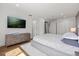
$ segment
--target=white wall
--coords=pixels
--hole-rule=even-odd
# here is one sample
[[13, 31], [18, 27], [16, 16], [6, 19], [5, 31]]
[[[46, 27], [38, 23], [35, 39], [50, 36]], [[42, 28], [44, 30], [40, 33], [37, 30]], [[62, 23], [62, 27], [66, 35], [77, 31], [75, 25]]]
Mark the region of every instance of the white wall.
[[[69, 32], [71, 27], [75, 27], [76, 26], [75, 22], [76, 24], [75, 20], [76, 21], [75, 17], [68, 17], [70, 18], [57, 19], [57, 34], [63, 34], [67, 32]], [[51, 31], [54, 35], [56, 32], [56, 21], [53, 21], [50, 26], [50, 33]]]
[[[26, 14], [28, 13], [24, 10], [22, 10], [15, 6], [16, 7], [12, 6], [11, 6], [7, 4], [3, 4], [5, 5], [0, 5], [0, 46], [4, 46], [5, 44], [5, 35], [9, 33], [23, 33], [30, 32], [31, 34], [32, 30], [32, 23], [31, 25], [32, 22], [33, 21], [29, 19]], [[12, 16], [22, 18], [26, 20], [26, 28], [21, 29], [17, 28], [16, 29], [8, 28], [7, 27], [7, 16]]]
[[79, 35], [79, 12], [78, 12], [76, 17], [77, 21], [77, 31], [78, 33], [77, 34]]
[[49, 32], [50, 33], [56, 34], [56, 20], [55, 20], [50, 23]]
[[[2, 46], [5, 45], [5, 34], [8, 34], [8, 33], [23, 33], [24, 32], [25, 33], [25, 32], [29, 32], [32, 33], [32, 19], [29, 19], [27, 15], [27, 11], [24, 10], [18, 7], [15, 6], [11, 6], [7, 4], [3, 4], [2, 5], [0, 4], [0, 46]], [[11, 29], [11, 28], [7, 28], [7, 16], [14, 16], [14, 17], [19, 17], [20, 18], [26, 19], [26, 28], [25, 29], [19, 29], [17, 28], [17, 29]], [[60, 19], [60, 21], [57, 22], [60, 24], [58, 25], [59, 29], [57, 31], [59, 34], [61, 34], [69, 30], [64, 28], [65, 27], [67, 28], [68, 27], [68, 28], [72, 26], [73, 27], [74, 26], [74, 23], [75, 21], [74, 20], [76, 19], [74, 17], [71, 17], [72, 18]], [[38, 21], [37, 21], [37, 25], [35, 25], [36, 26], [36, 34], [43, 34], [44, 33], [44, 20], [43, 19], [38, 19]], [[53, 28], [53, 31], [52, 32], [57, 33], [55, 32], [55, 27], [54, 26], [56, 25], [53, 25], [53, 27], [52, 27]], [[40, 12], [40, 15], [41, 15], [41, 12]], [[37, 16], [37, 14], [34, 15]], [[36, 12], [36, 10], [34, 10]], [[63, 21], [61, 22], [61, 20]], [[46, 16], [48, 13], [47, 13]], [[37, 9], [39, 11], [39, 10]], [[37, 18], [39, 18], [37, 17]], [[40, 22], [42, 22], [40, 23]], [[68, 26], [70, 26], [68, 27]], [[34, 9], [34, 8], [33, 8]], [[31, 10], [31, 9], [30, 9]], [[39, 13], [38, 13], [39, 14]], [[44, 14], [44, 13], [43, 13]], [[50, 14], [50, 13], [49, 13]], [[57, 13], [58, 14], [58, 13]], [[42, 15], [43, 16], [43, 15]], [[36, 19], [37, 20], [37, 19]], [[40, 20], [40, 21], [39, 20]], [[42, 20], [42, 21], [41, 20]], [[62, 26], [61, 26], [62, 25]], [[54, 28], [53, 27], [54, 27]]]
[[78, 14], [77, 19], [78, 23], [77, 21], [78, 24], [78, 29], [79, 27], [79, 15]]
[[36, 22], [36, 35], [44, 34], [45, 30], [44, 27], [45, 29], [44, 25], [45, 19], [41, 18], [39, 18]]
[[62, 19], [58, 19], [57, 24], [57, 34], [63, 34], [70, 31], [70, 27], [71, 28], [76, 26], [75, 22], [76, 24], [75, 20], [76, 21], [75, 17], [70, 17], [68, 18]]

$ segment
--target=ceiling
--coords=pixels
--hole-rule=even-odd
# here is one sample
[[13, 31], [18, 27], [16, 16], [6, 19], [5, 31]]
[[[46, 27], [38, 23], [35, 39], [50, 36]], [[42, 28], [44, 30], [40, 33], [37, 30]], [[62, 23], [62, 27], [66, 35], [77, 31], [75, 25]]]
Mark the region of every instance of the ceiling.
[[15, 4], [9, 4], [11, 5], [22, 9], [27, 10], [25, 11], [29, 13], [27, 14], [31, 14], [33, 16], [42, 17], [47, 18], [51, 18], [49, 19], [54, 18], [58, 18], [71, 17], [76, 15], [79, 10], [79, 3], [21, 3], [17, 4], [13, 3]]

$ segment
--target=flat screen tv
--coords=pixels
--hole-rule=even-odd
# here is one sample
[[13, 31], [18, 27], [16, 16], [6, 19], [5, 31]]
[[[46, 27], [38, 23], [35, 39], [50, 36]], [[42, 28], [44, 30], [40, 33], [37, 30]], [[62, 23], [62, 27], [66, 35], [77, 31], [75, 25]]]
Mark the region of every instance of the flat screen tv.
[[26, 28], [26, 21], [23, 19], [18, 18], [14, 17], [7, 16], [7, 27], [10, 28]]

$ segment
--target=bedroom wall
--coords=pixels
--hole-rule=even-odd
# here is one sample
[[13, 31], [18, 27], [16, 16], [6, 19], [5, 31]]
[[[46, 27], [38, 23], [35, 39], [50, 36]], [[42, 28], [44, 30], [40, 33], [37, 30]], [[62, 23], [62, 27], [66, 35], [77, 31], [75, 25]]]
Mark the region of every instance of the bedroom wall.
[[76, 16], [77, 24], [77, 31], [78, 33], [77, 34], [79, 35], [79, 11]]
[[33, 20], [32, 25], [32, 36], [33, 34], [32, 38], [33, 37], [37, 35], [40, 35], [45, 33], [45, 28], [44, 23], [45, 25], [44, 21], [45, 23], [45, 19], [41, 17], [39, 19], [39, 17], [35, 20]]
[[[75, 17], [71, 17], [67, 18], [57, 19], [57, 34], [63, 34], [67, 32], [69, 32], [71, 27], [75, 27], [76, 26], [75, 22], [76, 24], [75, 20], [76, 21]], [[56, 34], [56, 21], [52, 21], [51, 26], [50, 24], [50, 29], [51, 31], [49, 32]]]
[[[5, 44], [5, 35], [9, 33], [23, 33], [30, 32], [31, 34], [32, 30], [32, 20], [28, 18], [27, 13], [25, 10], [22, 10], [15, 6], [16, 7], [12, 6], [11, 6], [7, 4], [0, 4], [0, 46], [4, 46]], [[13, 28], [15, 29], [9, 28], [7, 28], [7, 16], [12, 16], [25, 19], [26, 21], [26, 28], [21, 29], [15, 28], [17, 29]]]
[[50, 33], [56, 34], [56, 20], [54, 20], [50, 23], [49, 32]]
[[63, 19], [58, 19], [57, 24], [57, 34], [63, 34], [67, 32], [70, 32], [70, 28], [75, 27], [76, 26], [75, 22], [76, 24], [75, 20], [76, 21], [75, 17], [71, 17]]
[[44, 18], [40, 18], [37, 20], [36, 27], [36, 35], [44, 34], [45, 30], [44, 27], [45, 29], [44, 25], [45, 19]]

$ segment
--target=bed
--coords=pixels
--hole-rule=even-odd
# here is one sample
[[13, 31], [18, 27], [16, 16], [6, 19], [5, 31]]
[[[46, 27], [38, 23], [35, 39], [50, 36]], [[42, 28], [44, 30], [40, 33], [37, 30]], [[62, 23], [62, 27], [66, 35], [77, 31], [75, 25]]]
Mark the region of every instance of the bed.
[[[79, 44], [77, 40], [69, 40], [71, 41], [71, 44], [68, 44], [69, 42], [66, 44], [63, 40], [63, 39], [62, 35], [50, 34], [44, 34], [36, 36], [35, 36], [31, 42], [29, 43], [24, 44], [20, 46], [25, 52], [26, 53], [31, 56], [76, 56], [74, 55], [79, 56]], [[76, 45], [72, 44], [73, 43], [76, 42], [78, 43]], [[68, 38], [68, 37], [69, 36], [65, 37]], [[71, 39], [73, 36], [72, 34], [72, 36]], [[74, 39], [75, 39], [75, 38], [74, 37]]]
[[[75, 56], [76, 55], [76, 51], [79, 51], [79, 47], [74, 46], [67, 44], [66, 44], [63, 42], [62, 41], [63, 37], [62, 39], [62, 35], [50, 34], [42, 34], [44, 35], [35, 36], [32, 41], [31, 44], [31, 46], [35, 48], [49, 56]], [[79, 54], [78, 52], [77, 54]]]

